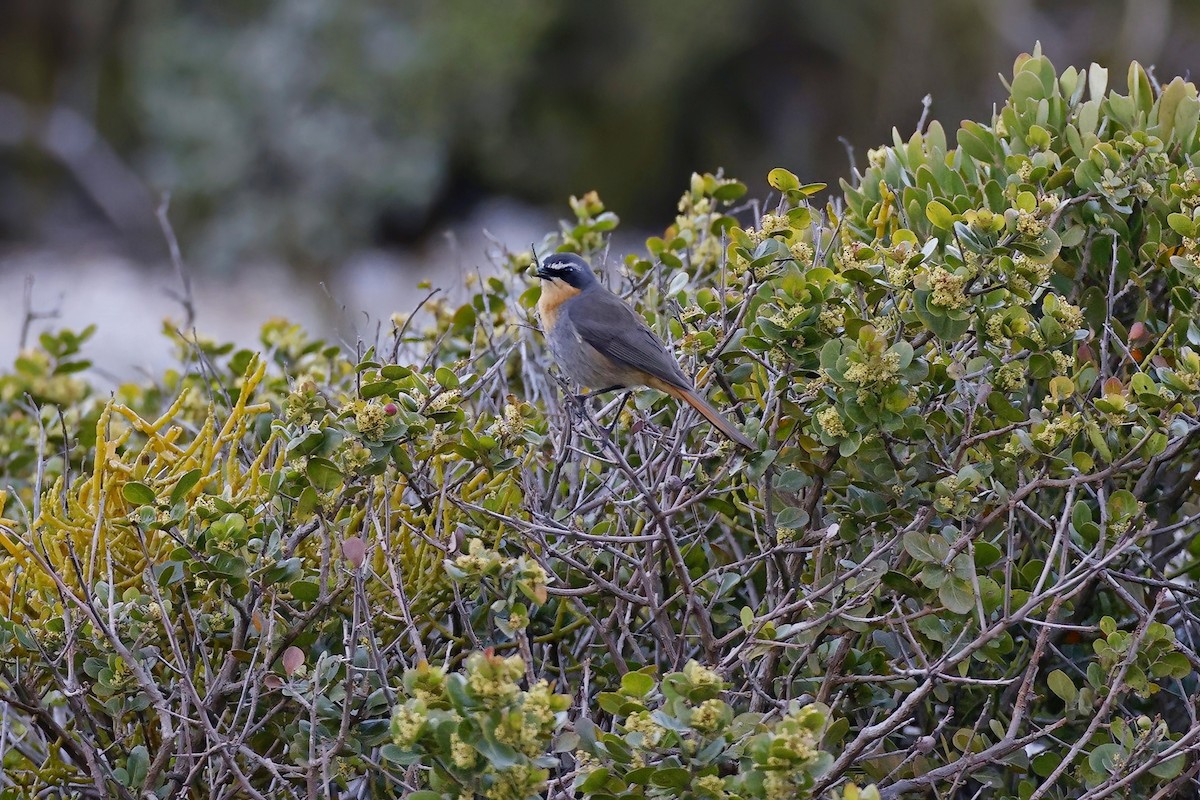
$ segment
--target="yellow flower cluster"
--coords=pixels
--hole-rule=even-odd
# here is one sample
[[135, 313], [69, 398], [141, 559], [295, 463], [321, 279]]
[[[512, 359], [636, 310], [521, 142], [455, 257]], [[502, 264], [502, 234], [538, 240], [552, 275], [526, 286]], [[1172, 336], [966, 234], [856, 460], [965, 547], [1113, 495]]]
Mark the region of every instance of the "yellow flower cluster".
[[1017, 229], [1020, 234], [1027, 237], [1032, 238], [1039, 236], [1045, 231], [1045, 223], [1039, 219], [1035, 212], [1021, 210], [1018, 214], [1017, 221]]
[[964, 291], [966, 280], [964, 276], [956, 275], [941, 267], [935, 267], [930, 274], [930, 285], [932, 292], [930, 300], [932, 304], [943, 308], [954, 309], [961, 309], [970, 305], [970, 301]]
[[832, 335], [837, 333], [845, 324], [845, 318], [844, 311], [840, 308], [828, 308], [820, 312], [818, 319], [818, 330], [827, 335]]
[[791, 229], [790, 222], [786, 216], [769, 213], [763, 215], [760, 222], [761, 230], [767, 235], [772, 235], [781, 232], [789, 232]]
[[1069, 303], [1060, 296], [1056, 296], [1058, 302], [1052, 313], [1053, 317], [1065, 327], [1070, 330], [1077, 330], [1083, 328], [1083, 315], [1080, 308]]
[[428, 407], [431, 413], [439, 412], [458, 404], [462, 397], [461, 391], [455, 389], [440, 393], [431, 400]]
[[408, 674], [412, 676], [409, 680], [406, 675], [406, 684], [411, 683], [410, 693], [418, 700], [431, 705], [445, 699], [446, 674], [444, 668], [431, 666], [426, 662], [421, 662]]
[[1017, 253], [1012, 256], [1012, 263], [1019, 277], [1023, 279], [1027, 290], [1033, 286], [1041, 286], [1045, 285], [1053, 271], [1053, 266], [1049, 263], [1035, 262], [1023, 253]]
[[847, 435], [847, 431], [838, 411], [835, 407], [831, 406], [818, 412], [816, 416], [816, 420], [819, 426], [830, 436], [840, 438]]
[[909, 267], [901, 263], [886, 262], [885, 265], [885, 270], [888, 282], [896, 287], [902, 287], [908, 284], [912, 277], [913, 272]]
[[865, 362], [855, 362], [850, 364], [845, 372], [846, 380], [863, 388], [873, 384], [889, 384], [895, 381], [899, 371], [900, 355], [895, 352], [888, 351], [878, 355], [873, 355]]
[[382, 404], [372, 402], [358, 403], [355, 413], [355, 421], [360, 434], [368, 439], [377, 440], [386, 430], [388, 422], [388, 416]]
[[1074, 365], [1074, 359], [1068, 354], [1061, 351], [1055, 351], [1051, 353], [1051, 357], [1054, 361], [1056, 373], [1060, 375], [1068, 375], [1071, 371]]
[[708, 734], [716, 731], [727, 706], [725, 702], [716, 698], [704, 701], [692, 710], [690, 722], [691, 727], [702, 733]]
[[712, 800], [722, 800], [727, 797], [724, 780], [719, 775], [706, 775], [695, 779], [692, 784], [693, 791], [699, 796], [703, 798], [709, 798]]
[[807, 309], [800, 305], [783, 308], [766, 318], [770, 322], [782, 328], [787, 328], [791, 326], [798, 317], [805, 313]]
[[451, 760], [458, 769], [470, 769], [476, 766], [478, 759], [478, 754], [475, 748], [460, 737], [457, 732], [451, 732], [450, 739]]
[[809, 243], [802, 241], [796, 241], [789, 246], [789, 250], [793, 258], [799, 263], [803, 265], [809, 265], [813, 263], [815, 256], [814, 248]]
[[526, 694], [524, 709], [534, 723], [543, 728], [547, 728], [555, 723], [556, 715], [553, 705], [554, 694], [548, 682], [543, 679], [533, 685]]
[[516, 682], [524, 675], [524, 665], [520, 655], [514, 655], [507, 658], [490, 653], [482, 653], [476, 652], [469, 656], [466, 663], [468, 686], [475, 695], [481, 699], [507, 701], [513, 699], [520, 692]]
[[1064, 441], [1068, 441], [1080, 432], [1084, 426], [1080, 414], [1062, 414], [1054, 419], [1046, 421], [1035, 427], [1032, 433], [1032, 438], [1041, 446], [1048, 449], [1054, 448]]
[[996, 372], [993, 385], [1002, 392], [1016, 391], [1025, 387], [1025, 364], [1020, 361], [1013, 361], [1001, 366]]
[[657, 746], [665, 733], [665, 729], [652, 718], [649, 711], [643, 710], [631, 713], [624, 721], [624, 727], [629, 732], [642, 734], [646, 746], [651, 747]]
[[529, 797], [539, 795], [548, 776], [547, 771], [525, 764], [518, 764], [495, 773], [495, 780], [491, 787], [487, 789], [484, 796], [490, 800], [524, 800]]
[[1007, 342], [1008, 338], [1005, 333], [1004, 325], [1005, 321], [1003, 314], [997, 313], [989, 317], [985, 325], [985, 331], [989, 339], [996, 342], [1001, 343]]
[[411, 699], [405, 703], [396, 706], [393, 712], [391, 723], [391, 731], [392, 741], [398, 746], [404, 748], [411, 747], [418, 739], [428, 719], [425, 703], [417, 699]]
[[285, 399], [283, 405], [284, 418], [289, 423], [305, 425], [311, 421], [313, 408], [318, 402], [317, 383], [309, 376], [300, 376], [293, 384], [292, 390]]
[[506, 443], [512, 443], [523, 435], [526, 429], [526, 424], [519, 405], [513, 401], [505, 404], [502, 414], [493, 424], [490, 430], [497, 438]]
[[724, 688], [724, 682], [717, 673], [705, 667], [694, 660], [689, 660], [683, 670], [683, 674], [693, 688], [715, 688], [719, 690]]

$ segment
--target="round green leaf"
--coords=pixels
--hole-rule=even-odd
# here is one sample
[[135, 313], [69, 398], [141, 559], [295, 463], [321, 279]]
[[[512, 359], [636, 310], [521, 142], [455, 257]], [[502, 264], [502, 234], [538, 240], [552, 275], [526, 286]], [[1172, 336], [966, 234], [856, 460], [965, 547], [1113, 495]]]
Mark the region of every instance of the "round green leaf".
[[952, 229], [954, 221], [954, 215], [944, 204], [937, 200], [931, 200], [926, 206], [925, 211], [927, 217], [932, 224], [939, 228], [947, 231]]
[[1069, 705], [1073, 703], [1077, 694], [1077, 690], [1073, 682], [1067, 674], [1061, 670], [1055, 670], [1047, 676], [1047, 684], [1052, 692]]
[[325, 492], [331, 491], [341, 486], [343, 482], [343, 476], [341, 471], [331, 460], [320, 458], [311, 458], [308, 462], [306, 468], [306, 474], [315, 489]]
[[144, 484], [136, 482], [125, 483], [122, 489], [122, 493], [125, 499], [131, 504], [136, 506], [151, 505], [155, 503], [157, 498], [153, 490]]

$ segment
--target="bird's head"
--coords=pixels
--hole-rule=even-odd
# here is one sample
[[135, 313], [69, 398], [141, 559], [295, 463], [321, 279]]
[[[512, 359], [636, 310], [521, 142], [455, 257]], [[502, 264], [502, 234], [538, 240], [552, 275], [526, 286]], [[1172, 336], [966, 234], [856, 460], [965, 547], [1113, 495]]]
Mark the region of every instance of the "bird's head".
[[587, 262], [581, 257], [573, 253], [554, 253], [543, 260], [537, 267], [536, 274], [540, 279], [553, 281], [559, 280], [576, 289], [581, 290], [596, 282], [596, 278]]

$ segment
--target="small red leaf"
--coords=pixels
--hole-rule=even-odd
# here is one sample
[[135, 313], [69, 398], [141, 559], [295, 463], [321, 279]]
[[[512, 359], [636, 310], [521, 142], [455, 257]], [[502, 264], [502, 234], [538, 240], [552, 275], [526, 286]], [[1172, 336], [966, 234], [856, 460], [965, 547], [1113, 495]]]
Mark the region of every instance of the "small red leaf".
[[1144, 323], [1140, 321], [1135, 321], [1129, 330], [1129, 339], [1131, 342], [1140, 340], [1148, 337], [1149, 333]]
[[282, 661], [285, 673], [289, 677], [294, 674], [304, 662], [305, 656], [302, 650], [295, 646], [290, 646], [283, 652]]
[[342, 543], [342, 551], [344, 556], [351, 564], [356, 569], [362, 566], [365, 556], [366, 547], [364, 542], [361, 537], [355, 536], [346, 539]]
[[264, 683], [269, 690], [277, 690], [283, 686], [283, 681], [279, 676], [272, 674], [268, 674], [264, 680]]

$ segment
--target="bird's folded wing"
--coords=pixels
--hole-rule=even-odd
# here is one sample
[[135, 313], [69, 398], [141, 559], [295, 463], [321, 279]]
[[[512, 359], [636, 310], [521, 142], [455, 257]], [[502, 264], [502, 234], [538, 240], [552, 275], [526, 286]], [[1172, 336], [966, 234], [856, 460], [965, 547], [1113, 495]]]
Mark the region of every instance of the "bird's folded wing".
[[616, 296], [609, 294], [589, 294], [570, 301], [564, 309], [582, 339], [605, 356], [633, 368], [642, 370], [668, 383], [690, 390], [693, 386], [661, 341], [648, 327], [645, 322]]

